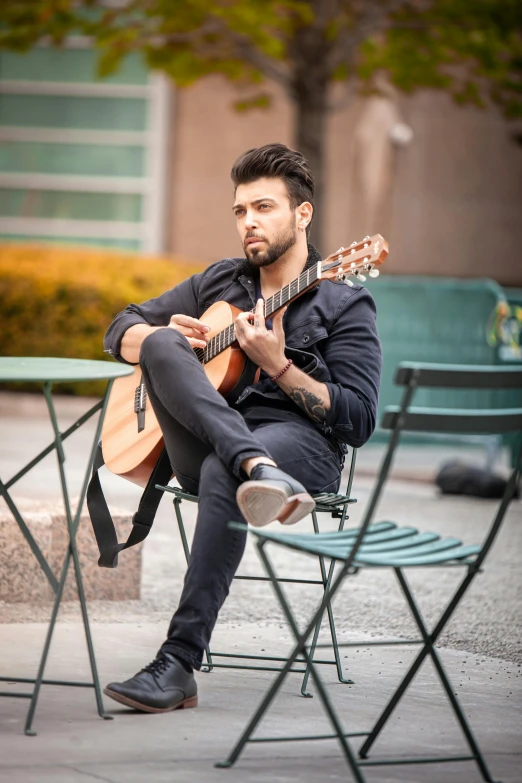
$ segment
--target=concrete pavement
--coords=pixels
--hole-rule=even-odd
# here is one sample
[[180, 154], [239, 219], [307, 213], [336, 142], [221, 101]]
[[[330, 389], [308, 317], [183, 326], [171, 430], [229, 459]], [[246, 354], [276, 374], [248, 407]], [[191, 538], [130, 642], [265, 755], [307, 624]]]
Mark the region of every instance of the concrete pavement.
[[[198, 676], [200, 699], [199, 708], [160, 715], [139, 715], [107, 699], [104, 704], [114, 720], [108, 723], [96, 716], [93, 693], [82, 689], [44, 688], [34, 724], [39, 734], [34, 739], [21, 734], [27, 702], [8, 699], [0, 700], [0, 782], [7, 783], [80, 783], [90, 779], [112, 783], [234, 781], [241, 783], [343, 781], [351, 780], [337, 741], [249, 745], [232, 770], [216, 770], [213, 763], [226, 757], [274, 676], [270, 673], [220, 670]], [[497, 781], [512, 783], [520, 782], [521, 688], [520, 668], [496, 659], [445, 649], [441, 655]], [[405, 756], [412, 745], [419, 754], [466, 753], [466, 745], [430, 666], [424, 667], [375, 748], [375, 757]], [[352, 686], [338, 684], [332, 667], [321, 667], [332, 698], [348, 731], [368, 731], [414, 654], [413, 648], [360, 648], [345, 653], [346, 668], [356, 683]], [[135, 672], [154, 655], [162, 630], [158, 624], [94, 624], [93, 631], [101, 675], [106, 682]], [[271, 736], [331, 733], [318, 697], [303, 699], [299, 694], [300, 677], [293, 673], [259, 729], [256, 736]], [[481, 780], [474, 763], [418, 767], [407, 766], [367, 769], [368, 783], [437, 782], [444, 781], [472, 783]], [[13, 675], [34, 671], [45, 628], [41, 624], [2, 626], [2, 668]], [[81, 628], [76, 624], [58, 626], [48, 673], [50, 677], [88, 677], [87, 661]], [[290, 647], [287, 631], [271, 626], [221, 624], [216, 633], [216, 646], [231, 645], [243, 651], [259, 652], [260, 644], [283, 653]]]

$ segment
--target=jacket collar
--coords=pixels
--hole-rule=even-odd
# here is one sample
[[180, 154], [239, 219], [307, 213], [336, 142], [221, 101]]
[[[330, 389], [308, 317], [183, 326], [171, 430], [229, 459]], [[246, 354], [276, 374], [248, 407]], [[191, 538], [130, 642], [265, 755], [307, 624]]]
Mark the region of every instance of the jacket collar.
[[[247, 276], [249, 275], [259, 277], [259, 268], [252, 264], [245, 258], [238, 263], [233, 275], [233, 279], [237, 280], [243, 276]], [[308, 258], [303, 270], [304, 271], [315, 264], [316, 264], [323, 259], [317, 249], [312, 244], [308, 243]]]

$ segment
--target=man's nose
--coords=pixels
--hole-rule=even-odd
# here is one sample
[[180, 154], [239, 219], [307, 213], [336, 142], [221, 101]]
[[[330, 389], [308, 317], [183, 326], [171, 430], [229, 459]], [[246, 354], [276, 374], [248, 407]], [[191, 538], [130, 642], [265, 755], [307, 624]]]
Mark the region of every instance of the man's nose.
[[253, 211], [247, 211], [245, 219], [245, 229], [250, 230], [256, 228], [258, 225], [255, 212]]

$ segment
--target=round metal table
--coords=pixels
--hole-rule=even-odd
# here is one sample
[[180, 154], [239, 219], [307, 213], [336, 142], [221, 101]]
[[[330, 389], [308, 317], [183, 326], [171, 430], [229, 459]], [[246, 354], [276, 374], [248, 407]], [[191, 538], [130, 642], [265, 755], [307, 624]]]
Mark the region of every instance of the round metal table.
[[[76, 542], [76, 536], [97, 446], [100, 439], [103, 421], [111, 388], [116, 379], [131, 374], [134, 370], [133, 366], [103, 361], [47, 357], [0, 357], [0, 382], [24, 382], [41, 384], [54, 434], [54, 440], [27, 464], [7, 481], [0, 480], [0, 495], [6, 503], [50, 584], [55, 596], [49, 624], [36, 678], [27, 678], [0, 676], [0, 682], [15, 682], [33, 685], [32, 691], [16, 693], [10, 691], [0, 692], [0, 696], [27, 698], [31, 699], [25, 725], [25, 734], [35, 735], [32, 724], [40, 690], [42, 684], [94, 688], [99, 716], [111, 719], [104, 711], [98, 675]], [[28, 527], [10, 494], [11, 487], [32, 469], [53, 450], [56, 451], [69, 540], [69, 545], [58, 576], [54, 573]], [[79, 682], [44, 679], [44, 672], [54, 628], [63, 593], [71, 558], [73, 562], [92, 675], [92, 682]], [[53, 402], [52, 385], [58, 382], [82, 382], [108, 380], [105, 395], [65, 431], [60, 431]], [[85, 474], [77, 507], [73, 513], [71, 506], [65, 470], [64, 440], [99, 411], [98, 419], [92, 447], [86, 458]]]

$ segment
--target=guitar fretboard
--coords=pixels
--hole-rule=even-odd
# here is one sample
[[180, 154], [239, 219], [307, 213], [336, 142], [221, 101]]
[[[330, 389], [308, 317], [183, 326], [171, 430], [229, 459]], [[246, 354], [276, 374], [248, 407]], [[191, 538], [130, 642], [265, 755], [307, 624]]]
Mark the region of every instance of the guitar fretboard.
[[[306, 270], [297, 278], [285, 286], [269, 298], [265, 300], [265, 318], [269, 318], [277, 311], [283, 307], [289, 302], [303, 292], [320, 278], [319, 271], [319, 264], [315, 264]], [[231, 345], [235, 340], [235, 333], [234, 324], [233, 323], [211, 338], [205, 349], [196, 349], [195, 353], [201, 363], [205, 363], [211, 360]]]

